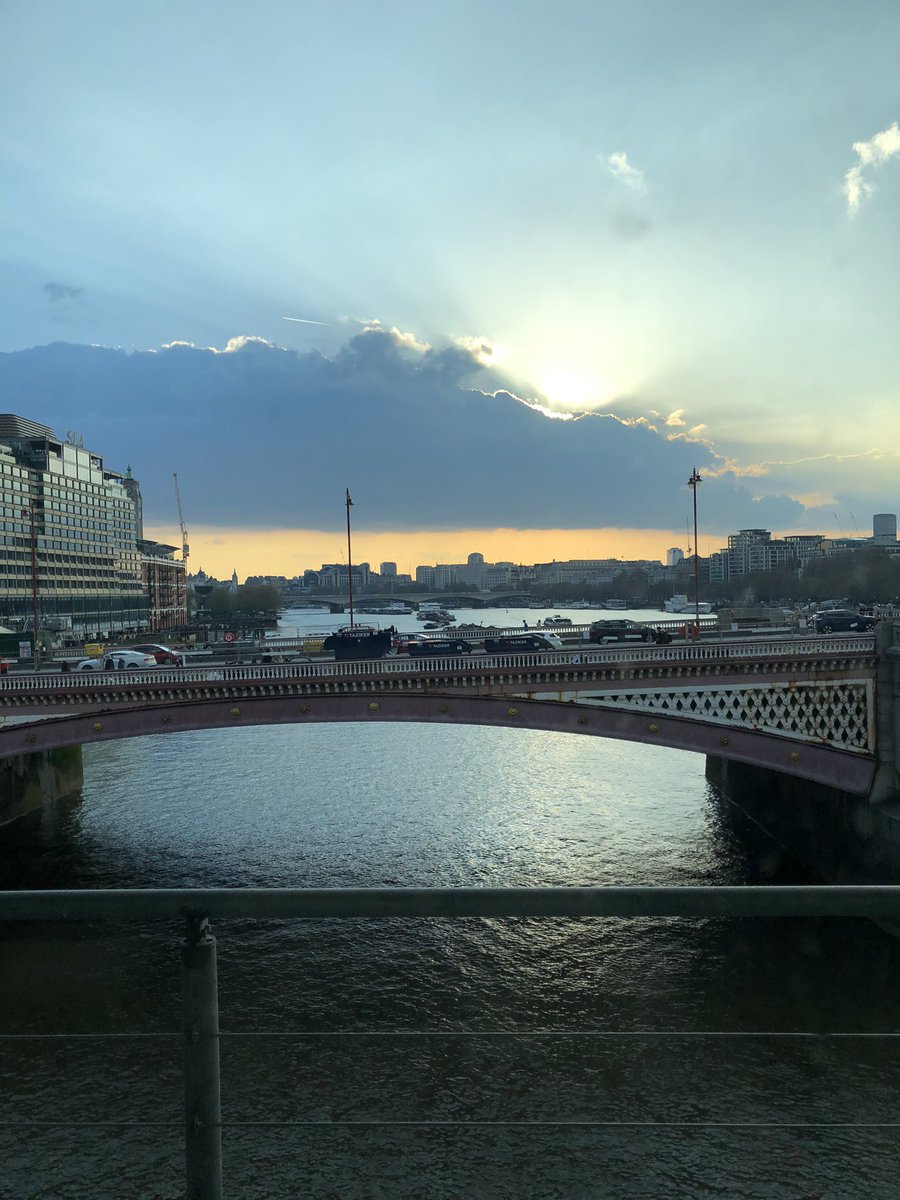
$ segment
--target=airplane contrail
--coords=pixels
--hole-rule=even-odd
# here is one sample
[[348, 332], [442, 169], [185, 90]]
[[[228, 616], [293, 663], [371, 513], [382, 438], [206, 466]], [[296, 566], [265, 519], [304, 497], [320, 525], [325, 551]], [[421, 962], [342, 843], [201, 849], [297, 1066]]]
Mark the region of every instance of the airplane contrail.
[[331, 323], [328, 323], [314, 320], [284, 316], [283, 315], [281, 319], [292, 322], [310, 324], [324, 326], [330, 326]]

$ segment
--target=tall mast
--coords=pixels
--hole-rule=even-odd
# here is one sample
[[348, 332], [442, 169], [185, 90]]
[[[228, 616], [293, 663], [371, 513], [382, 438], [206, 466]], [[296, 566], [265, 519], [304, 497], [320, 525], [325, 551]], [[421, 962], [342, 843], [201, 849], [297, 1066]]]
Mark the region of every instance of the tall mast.
[[703, 480], [695, 466], [687, 485], [692, 489], [693, 497], [694, 552], [693, 564], [694, 572], [695, 604], [695, 614], [694, 639], [699, 638], [699, 620], [700, 604], [699, 581], [699, 556], [698, 533], [697, 500], [697, 485]]
[[352, 572], [351, 529], [350, 509], [353, 504], [348, 488], [346, 491], [346, 513], [347, 535], [348, 563], [348, 587], [350, 622], [350, 627], [354, 628], [353, 590], [352, 592]]

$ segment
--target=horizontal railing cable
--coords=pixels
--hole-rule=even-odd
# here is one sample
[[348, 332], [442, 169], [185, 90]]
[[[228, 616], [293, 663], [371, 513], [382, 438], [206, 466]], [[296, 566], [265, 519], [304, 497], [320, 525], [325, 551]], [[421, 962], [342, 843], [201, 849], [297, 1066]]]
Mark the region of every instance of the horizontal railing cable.
[[[217, 1036], [220, 1041], [253, 1039], [290, 1040], [323, 1039], [445, 1039], [449, 1040], [508, 1039], [745, 1039], [773, 1039], [818, 1041], [839, 1040], [885, 1040], [900, 1039], [900, 1031], [861, 1031], [833, 1032], [748, 1030], [744, 1031], [710, 1030], [544, 1030], [515, 1029], [511, 1030], [405, 1030], [255, 1031], [221, 1030]], [[133, 1032], [67, 1033], [0, 1033], [0, 1042], [52, 1041], [67, 1042], [121, 1040], [173, 1040], [183, 1036], [177, 1032], [151, 1033]]]
[[897, 1038], [898, 1031], [827, 1032], [780, 1030], [390, 1030], [221, 1032], [216, 983], [216, 938], [210, 934], [210, 920], [356, 920], [610, 918], [865, 918], [892, 921], [900, 920], [900, 885], [853, 885], [845, 886], [795, 886], [503, 888], [99, 889], [0, 892], [0, 922], [148, 922], [181, 920], [185, 935], [181, 946], [183, 1027], [180, 1035], [165, 1031], [143, 1033], [1, 1034], [3, 1043], [34, 1041], [170, 1040], [180, 1036], [183, 1045], [184, 1120], [0, 1120], [2, 1129], [71, 1129], [184, 1128], [187, 1194], [207, 1200], [223, 1200], [222, 1129], [350, 1128], [361, 1129], [545, 1129], [898, 1130], [900, 1121], [614, 1119], [584, 1118], [417, 1119], [314, 1117], [291, 1120], [222, 1120], [219, 1051], [225, 1039], [447, 1039], [688, 1039], [797, 1040], [810, 1043]]
[[[310, 1128], [330, 1128], [359, 1127], [376, 1129], [398, 1127], [421, 1128], [446, 1127], [476, 1128], [483, 1127], [536, 1127], [567, 1128], [571, 1127], [624, 1128], [632, 1127], [700, 1129], [704, 1128], [829, 1129], [850, 1129], [859, 1130], [900, 1128], [900, 1121], [767, 1121], [607, 1120], [587, 1118], [565, 1119], [387, 1119], [321, 1118], [304, 1120], [239, 1121], [222, 1120], [220, 1128], [225, 1129]], [[135, 1121], [41, 1121], [0, 1122], [0, 1129], [25, 1128], [115, 1129], [124, 1128], [174, 1128], [180, 1124], [178, 1120], [164, 1121], [145, 1120]]]

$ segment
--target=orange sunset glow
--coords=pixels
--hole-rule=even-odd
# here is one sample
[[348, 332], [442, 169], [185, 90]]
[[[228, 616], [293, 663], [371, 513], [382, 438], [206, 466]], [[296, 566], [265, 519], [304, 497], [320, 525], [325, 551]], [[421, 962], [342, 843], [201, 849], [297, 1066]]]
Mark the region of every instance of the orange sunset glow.
[[[409, 532], [353, 530], [353, 561], [368, 562], [376, 570], [382, 561], [395, 561], [399, 572], [414, 575], [416, 566], [465, 561], [469, 553], [480, 552], [489, 562], [506, 561], [525, 563], [582, 558], [665, 559], [667, 548], [678, 545], [686, 549], [685, 539], [665, 530], [638, 530], [609, 528], [589, 530], [519, 530], [509, 529]], [[190, 530], [190, 572], [204, 571], [217, 579], [229, 578], [235, 569], [241, 582], [249, 575], [283, 575], [289, 578], [308, 569], [317, 569], [324, 563], [346, 562], [346, 537], [343, 531], [295, 530], [271, 531], [198, 527]], [[177, 546], [181, 538], [174, 527], [145, 526], [146, 537]]]

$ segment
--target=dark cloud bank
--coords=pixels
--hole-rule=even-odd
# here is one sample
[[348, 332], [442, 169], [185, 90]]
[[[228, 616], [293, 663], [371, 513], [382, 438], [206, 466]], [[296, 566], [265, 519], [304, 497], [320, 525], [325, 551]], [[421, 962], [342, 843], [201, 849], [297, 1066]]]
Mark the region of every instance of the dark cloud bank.
[[[175, 523], [171, 473], [177, 470], [191, 525], [216, 524], [269, 528], [340, 528], [345, 486], [356, 499], [355, 519], [359, 528], [593, 528], [606, 526], [684, 529], [690, 501], [685, 483], [695, 462], [702, 471], [712, 458], [704, 446], [669, 440], [647, 426], [626, 424], [609, 415], [591, 415], [572, 421], [548, 419], [499, 388], [497, 376], [459, 348], [416, 351], [381, 329], [358, 332], [334, 358], [298, 353], [257, 340], [239, 340], [227, 353], [177, 344], [152, 353], [58, 343], [0, 356], [0, 408], [50, 425], [59, 433], [72, 428], [117, 471], [130, 464], [142, 484], [147, 521]], [[727, 475], [702, 484], [702, 504], [707, 532], [760, 525], [779, 530], [799, 525], [804, 508], [786, 496], [754, 499], [741, 482]]]

